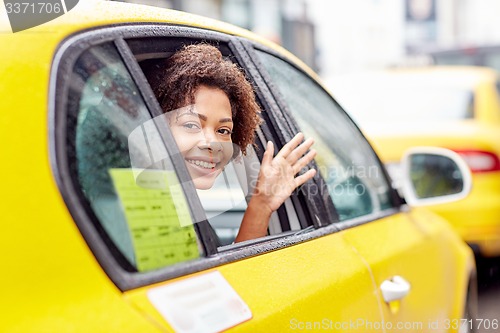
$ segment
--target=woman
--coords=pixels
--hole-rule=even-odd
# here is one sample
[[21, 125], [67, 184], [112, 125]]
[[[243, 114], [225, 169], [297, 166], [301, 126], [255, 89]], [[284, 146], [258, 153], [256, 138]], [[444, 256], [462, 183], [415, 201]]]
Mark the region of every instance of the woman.
[[[185, 160], [187, 168], [197, 189], [209, 189], [230, 159], [237, 154], [239, 148], [244, 155], [248, 146], [254, 143], [255, 132], [260, 123], [259, 110], [252, 87], [236, 64], [224, 59], [218, 49], [206, 44], [197, 44], [184, 47], [166, 60], [165, 66], [156, 68], [153, 75], [148, 77], [156, 97], [167, 117], [173, 135]], [[302, 143], [304, 136], [299, 132], [273, 159], [274, 147], [270, 140], [267, 144], [256, 185], [244, 216], [235, 242], [258, 238], [266, 235], [271, 214], [288, 198], [295, 189], [313, 177], [316, 171], [312, 169], [299, 176], [294, 177], [302, 168], [312, 161], [316, 153], [313, 149], [307, 152], [314, 142], [311, 138]]]

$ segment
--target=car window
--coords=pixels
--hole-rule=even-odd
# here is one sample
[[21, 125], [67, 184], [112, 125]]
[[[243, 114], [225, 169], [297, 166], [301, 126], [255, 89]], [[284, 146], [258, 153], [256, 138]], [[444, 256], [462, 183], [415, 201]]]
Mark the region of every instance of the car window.
[[[70, 180], [64, 187], [68, 189], [66, 196], [71, 197], [68, 205], [87, 241], [102, 263], [117, 272], [116, 282], [127, 287], [128, 272], [146, 272], [163, 269], [177, 264], [190, 263], [183, 268], [216, 265], [199, 259], [206, 256], [254, 243], [254, 240], [232, 246], [258, 175], [266, 141], [276, 139], [265, 123], [257, 130], [256, 142], [248, 147], [246, 155], [235, 155], [211, 190], [197, 191], [169, 129], [167, 115], [162, 113], [148, 83], [145, 69], [168, 57], [184, 45], [197, 41], [183, 38], [153, 38], [149, 37], [103, 43], [82, 49], [70, 47], [71, 60], [64, 63], [64, 75], [59, 73], [61, 92], [67, 95], [62, 105], [61, 133], [65, 138], [59, 146], [65, 157], [55, 157]], [[271, 217], [267, 234], [274, 238], [292, 234], [303, 229], [310, 230], [313, 223], [309, 210], [295, 192]], [[223, 55], [236, 63], [236, 59], [227, 43], [217, 42]], [[170, 277], [185, 270], [173, 267], [162, 271]], [[137, 278], [132, 285], [143, 285], [144, 281]], [[113, 263], [108, 262], [110, 253], [114, 259]]]
[[[260, 167], [260, 159], [264, 149], [264, 144], [268, 140], [260, 129], [257, 132], [255, 145], [248, 145], [245, 156], [241, 152], [225, 167], [223, 172], [217, 177], [213, 186], [209, 189], [197, 190], [200, 201], [205, 211], [207, 219], [217, 235], [220, 246], [231, 245], [236, 237], [248, 203], [252, 195]], [[158, 70], [163, 69], [165, 59], [172, 55], [175, 51], [185, 45], [193, 42], [179, 41], [168, 39], [159, 38], [155, 40], [146, 40], [142, 41], [135, 39], [128, 42], [147, 79], [154, 80]], [[272, 214], [267, 234], [273, 236], [309, 227], [313, 223], [303, 219], [299, 219], [299, 215], [296, 211], [296, 205], [292, 199], [287, 199], [280, 209]], [[225, 58], [237, 63], [243, 68], [243, 64], [239, 63], [227, 44], [218, 42], [217, 46]], [[235, 147], [235, 151], [241, 151], [241, 147]]]
[[364, 215], [378, 212], [392, 206], [391, 202], [390, 187], [374, 152], [357, 128], [329, 95], [309, 77], [282, 59], [261, 51], [257, 51], [260, 60], [279, 92], [288, 109], [296, 119], [301, 130], [308, 136], [314, 138], [316, 142], [314, 146], [318, 153], [316, 159], [321, 175], [326, 181], [329, 194], [337, 210], [341, 221]]
[[93, 47], [81, 54], [74, 66], [70, 77], [69, 120], [68, 140], [74, 145], [74, 152], [70, 151], [78, 184], [93, 214], [98, 228], [104, 237], [132, 267], [139, 271], [147, 271], [198, 258], [203, 252], [198, 240], [187, 203], [168, 155], [141, 96], [113, 44], [109, 43]]
[[[131, 29], [126, 26], [107, 28], [91, 34], [76, 35], [62, 44], [54, 58], [50, 100], [50, 143], [53, 168], [61, 195], [79, 230], [100, 264], [119, 289], [128, 290], [210, 268], [255, 254], [271, 251], [304, 241], [318, 224], [322, 205], [317, 195], [301, 190], [295, 191], [270, 217], [267, 237], [232, 244], [256, 182], [267, 141], [272, 140], [277, 148], [293, 133], [289, 127], [279, 125], [283, 115], [267, 103], [269, 91], [261, 85], [262, 81], [252, 81], [262, 113], [263, 123], [257, 128], [255, 141], [247, 147], [247, 155], [234, 155], [213, 189], [217, 194], [197, 191], [165, 116], [151, 88], [145, 68], [156, 65], [187, 44], [201, 42], [216, 45], [223, 55], [240, 66], [250, 80], [254, 80], [255, 63], [245, 63], [248, 58], [242, 44], [231, 36], [204, 30], [202, 41], [199, 29], [161, 25], [154, 29], [148, 26]], [[225, 202], [213, 205], [216, 198], [224, 198]]]

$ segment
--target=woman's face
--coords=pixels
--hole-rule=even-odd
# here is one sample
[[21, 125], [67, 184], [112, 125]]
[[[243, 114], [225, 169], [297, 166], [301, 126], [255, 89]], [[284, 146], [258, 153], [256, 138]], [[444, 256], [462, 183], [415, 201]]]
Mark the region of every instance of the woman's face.
[[225, 93], [216, 87], [200, 86], [195, 93], [195, 107], [189, 106], [167, 113], [171, 130], [181, 153], [184, 158], [191, 177], [197, 189], [207, 189], [211, 188], [216, 178], [231, 158], [233, 153], [233, 148], [231, 136], [233, 125], [230, 101]]

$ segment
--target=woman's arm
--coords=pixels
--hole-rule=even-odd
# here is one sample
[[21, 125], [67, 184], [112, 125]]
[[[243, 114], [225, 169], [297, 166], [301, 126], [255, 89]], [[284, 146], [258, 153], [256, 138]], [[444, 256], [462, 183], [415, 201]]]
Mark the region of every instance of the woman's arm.
[[256, 186], [245, 213], [237, 236], [234, 242], [239, 242], [264, 236], [267, 234], [267, 230], [271, 214], [279, 208], [295, 189], [314, 177], [316, 170], [312, 169], [299, 176], [295, 176], [300, 170], [313, 160], [316, 154], [316, 150], [311, 150], [305, 154], [315, 141], [311, 138], [301, 143], [305, 136], [299, 132], [295, 137], [282, 148], [273, 159], [274, 147], [271, 141], [268, 142], [263, 158]]

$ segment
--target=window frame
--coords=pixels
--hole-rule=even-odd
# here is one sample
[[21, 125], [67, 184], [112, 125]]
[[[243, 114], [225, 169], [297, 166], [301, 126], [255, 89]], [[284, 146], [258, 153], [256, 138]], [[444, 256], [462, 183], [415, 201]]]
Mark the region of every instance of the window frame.
[[[195, 260], [177, 264], [148, 272], [137, 272], [126, 266], [117, 254], [118, 249], [111, 246], [112, 242], [106, 240], [106, 233], [99, 229], [100, 222], [92, 219], [93, 212], [83, 195], [69, 167], [70, 159], [67, 153], [67, 125], [69, 93], [68, 78], [76, 61], [82, 53], [94, 46], [106, 43], [110, 43], [114, 45], [137, 88], [152, 118], [161, 114], [161, 110], [141, 69], [126, 41], [127, 39], [153, 37], [190, 38], [198, 41], [224, 42], [230, 47], [240, 66], [248, 73], [247, 65], [252, 63], [239, 38], [219, 32], [198, 28], [167, 24], [140, 23], [136, 24], [123, 24], [100, 27], [79, 32], [63, 40], [56, 51], [52, 62], [49, 80], [48, 111], [49, 139], [49, 157], [52, 170], [56, 183], [69, 212], [87, 244], [105, 272], [121, 291], [130, 290], [219, 266], [228, 263], [290, 246], [329, 233], [326, 229], [319, 232], [308, 227], [297, 231], [292, 231], [236, 244], [219, 252], [214, 241], [208, 237], [209, 233], [203, 231], [203, 223], [209, 224], [206, 220], [195, 224], [198, 237], [204, 247], [205, 255]], [[264, 110], [273, 110], [267, 115], [269, 124], [260, 126], [265, 137], [283, 145], [291, 134], [288, 129], [275, 130], [274, 126], [278, 123], [276, 117], [280, 115], [275, 106], [264, 105]], [[205, 215], [197, 195], [191, 197], [190, 192], [196, 193], [193, 185], [189, 190], [184, 188], [190, 211], [195, 217], [199, 209]], [[300, 219], [304, 217], [313, 224], [310, 206], [306, 203], [295, 200], [292, 205]], [[166, 149], [171, 153], [172, 147], [176, 145], [170, 131], [160, 131]], [[172, 161], [178, 175], [183, 179], [189, 175], [183, 161]], [[262, 92], [259, 85], [256, 81], [256, 93], [263, 103], [272, 99], [262, 97], [270, 92]], [[313, 215], [322, 209], [314, 206]], [[260, 150], [259, 160], [262, 160], [263, 149]]]

